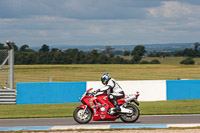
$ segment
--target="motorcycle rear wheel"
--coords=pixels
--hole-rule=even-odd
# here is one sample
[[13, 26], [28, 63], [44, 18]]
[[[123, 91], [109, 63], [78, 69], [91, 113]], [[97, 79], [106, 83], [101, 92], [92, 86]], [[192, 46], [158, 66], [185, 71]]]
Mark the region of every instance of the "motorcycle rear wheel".
[[92, 116], [92, 112], [90, 109], [86, 108], [85, 113], [83, 108], [76, 108], [74, 111], [73, 116], [74, 120], [79, 123], [81, 124], [85, 124], [89, 122], [91, 120]]
[[132, 104], [128, 104], [126, 108], [129, 109], [133, 110], [133, 113], [129, 114], [122, 114], [120, 115], [120, 119], [124, 122], [128, 123], [132, 123], [137, 121], [139, 117], [140, 113], [139, 109], [134, 105]]

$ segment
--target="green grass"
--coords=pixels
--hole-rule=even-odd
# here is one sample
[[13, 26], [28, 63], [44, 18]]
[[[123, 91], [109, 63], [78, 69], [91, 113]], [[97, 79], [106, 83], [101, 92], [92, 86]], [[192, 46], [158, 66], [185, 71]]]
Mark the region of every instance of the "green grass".
[[74, 110], [76, 106], [80, 105], [80, 103], [66, 103], [64, 104], [38, 104], [20, 105], [0, 105], [0, 118], [33, 118], [50, 117], [68, 117], [72, 116]]
[[[180, 78], [185, 79], [200, 79], [200, 68], [199, 66], [200, 62], [200, 58], [194, 58], [196, 65], [180, 65], [179, 62], [185, 58], [183, 57], [167, 57], [164, 59], [157, 57], [144, 57], [143, 60], [150, 61], [154, 59], [158, 59], [163, 64], [127, 64], [123, 65], [115, 64], [97, 64], [83, 65], [79, 64], [69, 65], [15, 65], [15, 73], [14, 71], [15, 79], [15, 84], [18, 82], [49, 82], [49, 78], [52, 76], [53, 82], [61, 82], [82, 81], [99, 81], [100, 77], [103, 73], [108, 72], [117, 80], [175, 80]], [[5, 84], [7, 79], [8, 75], [2, 74], [0, 76], [0, 85]], [[5, 70], [1, 70], [0, 72], [6, 71]], [[130, 58], [129, 56], [125, 58]]]
[[[1, 105], [0, 108], [0, 118], [34, 118], [53, 117], [72, 117], [74, 109], [77, 108], [75, 107], [79, 105], [82, 103], [67, 103], [63, 104], [43, 104], [23, 105]], [[142, 116], [143, 115], [154, 115], [173, 114], [200, 114], [200, 99], [195, 99], [197, 100], [185, 100], [165, 101], [145, 102], [141, 102], [139, 108]]]
[[154, 59], [155, 59], [159, 60], [161, 64], [167, 64], [176, 65], [180, 64], [180, 62], [186, 58], [182, 57], [167, 57], [163, 58], [159, 57], [146, 57], [141, 60], [150, 61]]
[[171, 114], [200, 114], [200, 99], [191, 99], [189, 100], [174, 100], [164, 101], [146, 102], [141, 102], [140, 111], [141, 109], [141, 114], [146, 115], [154, 115]]
[[[100, 78], [103, 73], [108, 72], [117, 80], [175, 80], [179, 78], [186, 79], [200, 79], [200, 65], [189, 65], [171, 64], [173, 65], [165, 64], [160, 64], [156, 65], [150, 64], [138, 64], [130, 65], [132, 64], [122, 65], [115, 64], [104, 65], [97, 64], [93, 65], [15, 65], [15, 83], [20, 82], [49, 82], [49, 77], [53, 77], [53, 82], [60, 82], [83, 81], [99, 81], [100, 83]], [[37, 105], [0, 105], [0, 118], [20, 118], [49, 117], [65, 117], [72, 116], [72, 112], [78, 104], [39, 104]], [[145, 102], [141, 102], [140, 110], [142, 115], [153, 114], [175, 114], [200, 113], [200, 100], [181, 100], [179, 101]], [[5, 80], [0, 80], [1, 81]]]
[[47, 82], [49, 81], [49, 77], [53, 77], [53, 82], [57, 82], [80, 81], [100, 81], [100, 78], [102, 74], [108, 72], [117, 80], [175, 80], [179, 78], [186, 79], [200, 79], [200, 69], [199, 65], [177, 65], [157, 64], [159, 65], [151, 64], [145, 64], [137, 65], [139, 64], [131, 65], [129, 64], [125, 65], [121, 65], [115, 64], [103, 65], [98, 64], [94, 65], [16, 65], [15, 68], [15, 83], [20, 82]]

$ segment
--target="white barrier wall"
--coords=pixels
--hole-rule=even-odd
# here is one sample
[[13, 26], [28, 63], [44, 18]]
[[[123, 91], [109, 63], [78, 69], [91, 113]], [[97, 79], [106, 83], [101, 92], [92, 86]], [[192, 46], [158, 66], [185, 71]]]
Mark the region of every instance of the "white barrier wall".
[[[138, 99], [140, 101], [155, 101], [166, 100], [166, 80], [143, 80], [141, 81], [117, 81], [118, 83], [123, 89], [126, 95], [132, 94], [136, 94], [137, 90], [140, 94], [140, 95]], [[93, 89], [98, 89], [104, 86], [103, 85], [101, 82], [102, 81], [87, 81], [86, 86], [87, 84], [86, 89], [95, 88]]]

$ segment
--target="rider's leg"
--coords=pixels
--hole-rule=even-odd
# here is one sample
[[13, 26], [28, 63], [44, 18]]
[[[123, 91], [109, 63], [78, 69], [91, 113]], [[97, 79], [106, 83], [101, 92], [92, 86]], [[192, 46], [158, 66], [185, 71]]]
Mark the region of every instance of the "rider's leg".
[[119, 111], [120, 111], [120, 110], [116, 97], [115, 99], [115, 95], [114, 97], [111, 93], [109, 96], [109, 98], [110, 102], [114, 105], [116, 110]]
[[117, 99], [120, 99], [124, 97], [124, 93], [122, 92], [118, 92], [120, 93], [113, 93], [109, 94], [109, 96], [108, 97], [111, 102], [115, 107], [117, 111], [120, 111], [121, 110], [118, 104]]

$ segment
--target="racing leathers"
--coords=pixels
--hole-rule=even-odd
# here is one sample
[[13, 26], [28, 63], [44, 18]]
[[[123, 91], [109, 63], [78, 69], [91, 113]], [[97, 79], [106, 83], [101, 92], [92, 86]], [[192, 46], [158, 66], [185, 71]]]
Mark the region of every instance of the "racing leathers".
[[108, 97], [111, 103], [115, 106], [116, 110], [116, 111], [120, 111], [120, 108], [117, 101], [119, 99], [124, 98], [125, 94], [124, 96], [124, 91], [122, 89], [119, 85], [114, 78], [111, 78], [105, 85], [104, 87], [99, 89], [99, 91], [103, 92], [107, 91]]

